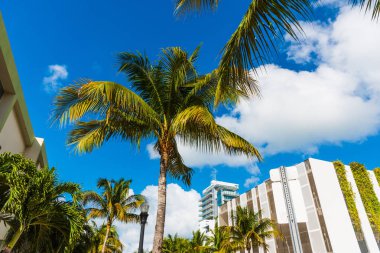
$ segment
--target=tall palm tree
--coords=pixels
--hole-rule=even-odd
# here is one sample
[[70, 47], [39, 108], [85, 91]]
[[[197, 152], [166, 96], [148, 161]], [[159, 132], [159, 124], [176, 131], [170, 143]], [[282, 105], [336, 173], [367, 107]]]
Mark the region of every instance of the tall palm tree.
[[[249, 79], [249, 73], [247, 70], [252, 69], [255, 71], [256, 67], [267, 62], [271, 55], [277, 51], [277, 42], [283, 40], [284, 33], [288, 33], [293, 39], [298, 40], [298, 34], [303, 32], [299, 18], [307, 19], [311, 16], [312, 4], [318, 2], [313, 0], [274, 0], [268, 1], [252, 0], [239, 25], [225, 45], [222, 51], [218, 68], [221, 74], [216, 92], [216, 102], [220, 101], [223, 94], [227, 88], [226, 85], [231, 85], [235, 88], [243, 89]], [[175, 14], [180, 15], [195, 11], [202, 11], [208, 9], [216, 10], [219, 4], [220, 0], [177, 0]], [[348, 0], [355, 5], [359, 5], [367, 11], [372, 11], [372, 15], [373, 19], [378, 19], [380, 12], [380, 0]], [[227, 80], [233, 80], [229, 83]]]
[[278, 233], [273, 222], [267, 218], [262, 218], [261, 211], [256, 212], [246, 207], [242, 207], [238, 206], [235, 212], [232, 213], [232, 226], [228, 227], [230, 234], [230, 239], [233, 250], [239, 250], [246, 249], [249, 253], [255, 247], [262, 247], [267, 250], [268, 246], [265, 241], [265, 240], [278, 235]]
[[[123, 53], [119, 54], [120, 71], [126, 74], [128, 80], [133, 90], [119, 84], [107, 81], [87, 81], [69, 86], [61, 90], [55, 101], [54, 118], [62, 124], [69, 123], [74, 123], [74, 129], [69, 133], [68, 143], [75, 146], [78, 152], [88, 152], [101, 145], [112, 137], [118, 137], [139, 146], [142, 138], [156, 141], [155, 147], [160, 156], [160, 164], [158, 188], [158, 201], [156, 223], [153, 247], [153, 252], [157, 253], [161, 251], [164, 229], [166, 205], [166, 185], [168, 174], [177, 179], [181, 179], [185, 184], [190, 185], [193, 170], [185, 165], [177, 147], [178, 140], [199, 150], [213, 152], [223, 150], [230, 154], [244, 154], [251, 158], [261, 158], [259, 153], [253, 145], [234, 133], [216, 123], [212, 112], [213, 96], [217, 87], [218, 71], [204, 76], [199, 76], [194, 65], [198, 55], [199, 47], [191, 55], [177, 47], [163, 49], [156, 64], [152, 64], [147, 57], [139, 53]], [[226, 101], [235, 100], [240, 95], [248, 95], [245, 91], [237, 91], [232, 89], [223, 95]], [[255, 83], [251, 83], [251, 91], [256, 91]], [[96, 119], [87, 120], [92, 117]]]
[[46, 168], [38, 169], [33, 161], [27, 159], [20, 155], [12, 155], [7, 153], [0, 155], [0, 176], [4, 179], [4, 183], [9, 189], [6, 200], [3, 206], [0, 210], [0, 214], [11, 214], [11, 219], [10, 224], [12, 225], [8, 232], [6, 240], [5, 252], [9, 252], [20, 249], [31, 252], [62, 252], [70, 249], [70, 244], [74, 242], [78, 239], [84, 223], [84, 218], [83, 213], [77, 205], [65, 199], [68, 195], [72, 197], [78, 193], [80, 189], [78, 185], [73, 183], [58, 183], [55, 170]]
[[105, 253], [107, 244], [112, 226], [115, 220], [127, 223], [132, 222], [139, 222], [139, 215], [135, 213], [136, 209], [145, 201], [142, 195], [130, 195], [130, 188], [131, 180], [126, 180], [122, 178], [117, 181], [100, 178], [96, 186], [103, 191], [100, 195], [93, 191], [88, 191], [83, 194], [83, 205], [91, 204], [92, 206], [88, 208], [88, 219], [98, 218], [102, 218], [106, 220], [105, 234], [102, 246], [101, 252]]

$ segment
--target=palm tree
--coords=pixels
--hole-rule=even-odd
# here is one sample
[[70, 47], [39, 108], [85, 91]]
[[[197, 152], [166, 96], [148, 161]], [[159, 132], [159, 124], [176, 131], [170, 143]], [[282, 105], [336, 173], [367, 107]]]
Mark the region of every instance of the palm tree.
[[[81, 237], [76, 244], [74, 248], [73, 252], [78, 253], [96, 253], [101, 252], [106, 234], [107, 230], [107, 226], [104, 224], [99, 226], [93, 221], [87, 223], [82, 231]], [[111, 226], [107, 240], [105, 252], [108, 253], [121, 253], [123, 249], [123, 245], [120, 240], [115, 226]]]
[[[266, 63], [271, 56], [277, 51], [277, 42], [283, 40], [283, 33], [288, 33], [293, 39], [298, 40], [298, 34], [303, 32], [299, 18], [310, 19], [312, 7], [312, 3], [318, 2], [311, 0], [276, 0], [266, 1], [252, 0], [246, 12], [237, 28], [225, 45], [222, 51], [218, 69], [221, 73], [216, 92], [216, 102], [220, 101], [223, 94], [227, 88], [226, 85], [231, 85], [235, 88], [243, 89], [250, 77], [247, 70], [252, 69], [256, 72], [256, 67]], [[180, 15], [195, 11], [200, 11], [208, 9], [216, 10], [219, 4], [220, 0], [177, 0], [175, 14]], [[380, 12], [380, 0], [348, 0], [355, 5], [359, 4], [363, 8], [367, 11], [373, 10], [372, 15], [373, 19], [378, 19]], [[227, 81], [232, 79], [232, 82]]]
[[164, 238], [163, 242], [162, 251], [164, 253], [187, 253], [191, 252], [192, 248], [189, 240], [185, 238], [180, 237], [176, 234], [173, 236], [169, 234], [167, 238]]
[[270, 219], [266, 218], [262, 218], [261, 211], [256, 212], [246, 207], [242, 207], [238, 206], [235, 212], [231, 216], [233, 225], [228, 228], [230, 235], [230, 239], [233, 250], [237, 250], [246, 249], [249, 253], [255, 247], [262, 247], [267, 250], [268, 246], [265, 241], [265, 240], [274, 236], [278, 236], [278, 232], [276, 231], [274, 223]]
[[74, 242], [78, 239], [84, 223], [84, 218], [82, 210], [75, 204], [65, 199], [67, 195], [72, 197], [78, 193], [80, 189], [78, 185], [73, 183], [58, 183], [54, 168], [50, 169], [46, 168], [38, 169], [33, 161], [27, 159], [20, 155], [12, 155], [8, 153], [0, 155], [0, 175], [3, 179], [4, 184], [9, 188], [7, 198], [3, 206], [0, 210], [0, 214], [9, 214], [11, 216], [8, 222], [11, 226], [8, 232], [6, 240], [5, 252], [11, 252], [13, 249], [17, 251], [20, 249], [31, 252], [63, 252], [65, 249], [70, 250], [70, 244]]
[[145, 201], [142, 195], [129, 195], [131, 180], [126, 180], [122, 178], [117, 181], [113, 180], [110, 181], [101, 177], [98, 181], [97, 185], [102, 191], [101, 195], [93, 191], [88, 191], [83, 194], [83, 205], [92, 204], [92, 207], [88, 208], [88, 219], [97, 218], [102, 218], [106, 220], [105, 234], [102, 246], [101, 252], [105, 253], [107, 244], [112, 227], [115, 220], [127, 223], [130, 222], [139, 222], [139, 215], [133, 212]]
[[192, 235], [192, 237], [190, 241], [190, 245], [193, 252], [203, 252], [203, 246], [205, 246], [207, 239], [207, 235], [199, 230], [196, 231], [194, 232], [193, 230]]
[[228, 246], [230, 239], [229, 231], [224, 227], [220, 227], [218, 226], [218, 222], [215, 222], [214, 228], [211, 232], [211, 236], [207, 237], [206, 240], [205, 246], [202, 248], [207, 252], [221, 253], [225, 253], [229, 252]]
[[[198, 55], [199, 47], [190, 55], [179, 47], [163, 49], [158, 61], [153, 65], [147, 57], [139, 53], [123, 53], [119, 54], [120, 70], [125, 74], [135, 92], [128, 88], [116, 83], [107, 81], [87, 81], [69, 86], [61, 90], [55, 101], [54, 119], [59, 120], [61, 124], [70, 123], [75, 123], [74, 128], [69, 134], [68, 143], [75, 146], [78, 152], [89, 152], [114, 136], [128, 141], [139, 147], [142, 138], [156, 139], [155, 147], [160, 156], [160, 164], [158, 188], [158, 203], [153, 248], [153, 252], [157, 253], [161, 251], [164, 230], [166, 203], [166, 183], [168, 174], [176, 179], [181, 179], [185, 184], [190, 185], [193, 170], [185, 165], [177, 147], [178, 140], [199, 150], [212, 152], [223, 150], [230, 154], [244, 154], [251, 158], [261, 158], [259, 153], [254, 146], [239, 136], [216, 123], [212, 113], [213, 97], [217, 87], [218, 71], [204, 76], [199, 76], [194, 65]], [[244, 90], [238, 92], [231, 89], [223, 95], [226, 101], [235, 100], [240, 95], [248, 95]], [[251, 83], [251, 91], [256, 91], [255, 83]], [[79, 121], [83, 118], [88, 119], [96, 116], [95, 120]]]

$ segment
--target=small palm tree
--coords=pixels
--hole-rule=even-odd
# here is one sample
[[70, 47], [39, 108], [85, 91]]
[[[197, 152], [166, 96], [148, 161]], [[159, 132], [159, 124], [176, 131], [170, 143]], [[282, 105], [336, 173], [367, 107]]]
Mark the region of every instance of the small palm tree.
[[145, 201], [142, 195], [129, 195], [131, 180], [124, 180], [122, 177], [119, 181], [112, 180], [110, 181], [101, 177], [98, 181], [97, 186], [103, 191], [100, 195], [93, 191], [88, 191], [83, 194], [83, 205], [91, 204], [92, 206], [86, 210], [88, 210], [88, 219], [98, 218], [102, 218], [106, 220], [105, 233], [101, 251], [102, 253], [106, 253], [107, 243], [112, 227], [115, 220], [127, 223], [132, 222], [139, 222], [139, 215], [135, 213], [136, 209]]
[[[82, 231], [81, 236], [77, 243], [75, 245], [73, 252], [78, 253], [97, 253], [101, 252], [107, 229], [106, 225], [99, 226], [93, 221], [89, 221], [84, 227]], [[112, 226], [109, 233], [106, 245], [105, 253], [121, 253], [123, 249], [123, 245], [119, 239], [119, 236], [116, 230], [116, 226]]]
[[73, 196], [77, 195], [80, 189], [78, 185], [73, 183], [58, 183], [55, 170], [46, 168], [38, 169], [33, 161], [27, 159], [20, 155], [12, 155], [8, 153], [0, 155], [0, 176], [4, 179], [3, 182], [8, 188], [7, 198], [3, 206], [0, 210], [0, 214], [4, 214], [11, 215], [9, 222], [12, 225], [8, 232], [6, 240], [5, 252], [22, 249], [31, 252], [63, 252], [65, 249], [70, 251], [70, 245], [78, 239], [84, 224], [84, 216], [82, 211], [76, 204], [66, 200], [64, 196]]
[[246, 207], [242, 207], [238, 206], [235, 213], [234, 211], [231, 216], [233, 225], [228, 227], [230, 234], [231, 247], [235, 250], [245, 249], [249, 252], [255, 247], [262, 247], [267, 250], [268, 246], [265, 241], [265, 240], [274, 236], [278, 236], [278, 232], [276, 231], [274, 223], [270, 219], [266, 218], [262, 218], [261, 211], [256, 212]]
[[198, 230], [194, 232], [193, 230], [192, 235], [192, 237], [190, 241], [190, 245], [192, 250], [192, 252], [197, 252], [202, 253], [203, 251], [204, 253], [203, 248], [206, 244], [207, 238], [206, 234], [202, 232], [199, 230]]
[[229, 231], [224, 227], [220, 227], [218, 226], [218, 222], [215, 222], [214, 228], [211, 232], [211, 236], [207, 237], [205, 247], [204, 245], [205, 252], [224, 253], [230, 252], [230, 250], [227, 245], [229, 244], [230, 238]]
[[[177, 147], [177, 140], [203, 151], [217, 152], [223, 150], [230, 154], [245, 155], [251, 158], [262, 158], [254, 146], [241, 137], [216, 123], [212, 113], [214, 101], [213, 97], [217, 88], [218, 71], [204, 76], [198, 75], [194, 64], [198, 57], [199, 47], [191, 54], [177, 47], [163, 49], [156, 64], [152, 64], [146, 56], [138, 53], [123, 53], [119, 54], [120, 66], [120, 71], [126, 74], [133, 90], [116, 83], [105, 81], [88, 81], [62, 88], [55, 101], [54, 118], [62, 123], [75, 123], [74, 128], [70, 133], [68, 143], [76, 146], [76, 150], [80, 152], [89, 152], [113, 137], [119, 137], [139, 147], [142, 138], [156, 141], [155, 147], [160, 156], [157, 215], [153, 246], [153, 252], [157, 253], [161, 252], [165, 220], [167, 175], [180, 179], [189, 186], [193, 170], [185, 165]], [[230, 90], [225, 91], [223, 98], [227, 101], [235, 101], [241, 95], [248, 96], [247, 90]], [[250, 92], [257, 91], [255, 83], [251, 83]], [[83, 119], [91, 119], [94, 116], [95, 120], [79, 121]]]
[[192, 251], [192, 249], [190, 241], [188, 239], [180, 237], [176, 234], [173, 236], [169, 234], [167, 238], [164, 238], [163, 243], [162, 252], [165, 253], [188, 253]]

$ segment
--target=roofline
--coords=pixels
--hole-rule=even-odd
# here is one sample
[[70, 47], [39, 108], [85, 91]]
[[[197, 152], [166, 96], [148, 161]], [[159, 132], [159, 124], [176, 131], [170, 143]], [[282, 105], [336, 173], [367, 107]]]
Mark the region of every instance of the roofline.
[[[1, 57], [5, 64], [8, 74], [4, 76], [4, 80], [3, 85], [6, 92], [16, 96], [16, 100], [13, 100], [13, 105], [15, 105], [16, 113], [20, 115], [18, 115], [18, 120], [20, 121], [21, 127], [27, 146], [31, 146], [34, 141], [34, 134], [31, 122], [29, 116], [25, 100], [17, 70], [11, 48], [8, 38], [4, 22], [2, 17], [2, 13], [0, 11], [0, 55], [4, 56]], [[5, 118], [4, 122], [0, 122], [0, 128], [2, 128], [5, 123]], [[10, 107], [9, 111], [14, 107]]]

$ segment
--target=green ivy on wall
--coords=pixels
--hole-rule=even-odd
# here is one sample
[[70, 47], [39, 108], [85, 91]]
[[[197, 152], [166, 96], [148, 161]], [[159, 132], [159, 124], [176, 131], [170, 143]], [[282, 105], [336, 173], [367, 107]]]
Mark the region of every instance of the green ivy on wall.
[[360, 220], [355, 201], [355, 195], [352, 189], [352, 187], [349, 181], [347, 180], [345, 167], [343, 163], [339, 161], [336, 161], [333, 163], [335, 168], [338, 179], [347, 207], [351, 221], [353, 225], [355, 231], [360, 232], [362, 232], [361, 228], [361, 224]]
[[375, 168], [373, 171], [377, 180], [377, 181], [380, 187], [380, 168]]
[[357, 186], [364, 206], [369, 220], [376, 234], [380, 233], [380, 204], [378, 200], [374, 191], [373, 185], [368, 172], [365, 167], [361, 164], [356, 162], [351, 162], [350, 167], [352, 172]]

